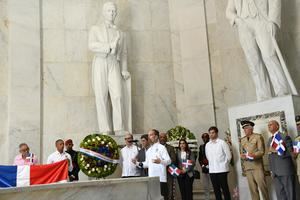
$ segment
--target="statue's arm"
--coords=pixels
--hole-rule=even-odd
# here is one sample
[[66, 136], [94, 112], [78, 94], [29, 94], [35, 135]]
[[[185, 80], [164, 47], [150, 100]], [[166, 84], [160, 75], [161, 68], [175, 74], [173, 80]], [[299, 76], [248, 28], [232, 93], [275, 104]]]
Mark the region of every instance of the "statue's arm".
[[97, 53], [109, 53], [111, 49], [110, 47], [110, 43], [102, 42], [98, 41], [98, 40], [96, 36], [97, 31], [96, 33], [95, 27], [92, 27], [89, 33], [88, 46], [90, 51]]
[[281, 25], [281, 4], [282, 4], [281, 0], [268, 0], [269, 10], [268, 17], [271, 22], [275, 23], [278, 27], [279, 29]]
[[235, 5], [234, 0], [228, 0], [228, 4], [226, 10], [226, 16], [229, 20], [231, 25], [233, 26], [235, 23], [236, 18], [238, 17], [237, 14], [236, 6]]

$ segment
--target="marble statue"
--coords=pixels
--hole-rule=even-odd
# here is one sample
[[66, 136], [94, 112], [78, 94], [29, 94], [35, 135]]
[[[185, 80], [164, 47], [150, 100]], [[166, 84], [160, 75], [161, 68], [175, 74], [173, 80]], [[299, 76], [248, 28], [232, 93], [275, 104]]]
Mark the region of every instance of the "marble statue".
[[94, 54], [94, 58], [92, 64], [92, 83], [95, 95], [99, 130], [101, 132], [109, 133], [110, 134], [114, 132], [115, 134], [126, 131], [127, 128], [125, 124], [126, 118], [124, 103], [124, 98], [123, 85], [125, 81], [130, 79], [130, 74], [127, 69], [127, 55], [125, 35], [122, 31], [120, 31], [114, 23], [117, 13], [117, 7], [115, 3], [111, 2], [106, 2], [103, 6], [102, 15], [103, 13], [104, 22], [98, 26], [92, 26], [89, 35], [88, 47]]
[[[281, 25], [281, 0], [228, 0], [228, 4], [226, 12], [226, 16], [230, 20], [230, 24], [237, 27], [240, 41], [242, 47], [255, 85], [257, 100], [260, 101], [271, 98], [274, 91], [275, 96], [281, 96], [292, 93], [297, 95], [297, 92], [288, 72], [285, 64], [275, 39], [276, 33]], [[272, 92], [271, 83], [273, 87], [273, 91]]]

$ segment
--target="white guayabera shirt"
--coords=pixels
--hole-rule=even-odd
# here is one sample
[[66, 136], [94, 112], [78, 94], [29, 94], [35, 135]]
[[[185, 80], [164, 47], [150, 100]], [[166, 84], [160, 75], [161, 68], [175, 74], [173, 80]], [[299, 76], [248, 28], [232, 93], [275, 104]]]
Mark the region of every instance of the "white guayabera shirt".
[[213, 141], [211, 140], [207, 143], [205, 148], [206, 156], [208, 160], [209, 166], [209, 173], [217, 173], [228, 172], [229, 170], [229, 163], [231, 159], [232, 155], [231, 154], [230, 149], [228, 145], [225, 141], [218, 138], [217, 139]]
[[121, 149], [121, 157], [120, 162], [122, 166], [122, 176], [138, 176], [140, 175], [135, 164], [132, 161], [132, 159], [136, 158], [137, 154], [138, 154], [138, 150], [136, 145], [133, 145], [129, 146], [125, 146], [125, 147]]
[[73, 170], [72, 159], [70, 155], [71, 154], [66, 153], [65, 151], [62, 153], [61, 153], [57, 151], [55, 151], [55, 152], [49, 155], [47, 160], [47, 164], [49, 164], [57, 162], [68, 159], [69, 160], [69, 164], [68, 171], [72, 172], [71, 171]]
[[[147, 161], [143, 162], [143, 165], [146, 169], [148, 166], [148, 173], [149, 177], [156, 177], [156, 176], [160, 177], [160, 182], [167, 182], [167, 180], [166, 176], [167, 176], [166, 166], [170, 164], [171, 162], [171, 160], [166, 148], [158, 142], [154, 144], [147, 150], [146, 155], [146, 160]], [[161, 163], [159, 164], [154, 163], [153, 160], [159, 158], [161, 161]]]

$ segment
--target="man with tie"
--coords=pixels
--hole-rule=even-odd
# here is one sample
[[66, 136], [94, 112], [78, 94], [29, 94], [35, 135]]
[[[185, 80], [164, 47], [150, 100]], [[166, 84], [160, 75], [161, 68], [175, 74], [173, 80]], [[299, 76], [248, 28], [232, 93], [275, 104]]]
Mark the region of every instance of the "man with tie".
[[293, 145], [291, 143], [290, 136], [284, 136], [279, 130], [279, 124], [276, 120], [271, 120], [268, 124], [268, 130], [272, 135], [269, 139], [267, 144], [269, 148], [269, 163], [271, 174], [275, 187], [277, 199], [284, 200], [292, 200], [296, 199], [295, 188], [295, 170], [291, 154], [292, 149]]

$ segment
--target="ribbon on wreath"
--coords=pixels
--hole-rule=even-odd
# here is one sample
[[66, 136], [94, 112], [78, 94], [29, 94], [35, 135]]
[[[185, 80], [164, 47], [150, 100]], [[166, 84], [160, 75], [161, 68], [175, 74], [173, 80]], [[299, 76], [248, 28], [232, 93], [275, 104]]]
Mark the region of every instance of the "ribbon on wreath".
[[103, 161], [115, 164], [118, 164], [119, 162], [119, 160], [113, 159], [108, 157], [96, 152], [92, 151], [88, 149], [80, 148], [79, 151], [80, 152], [89, 156], [91, 156], [99, 159]]

